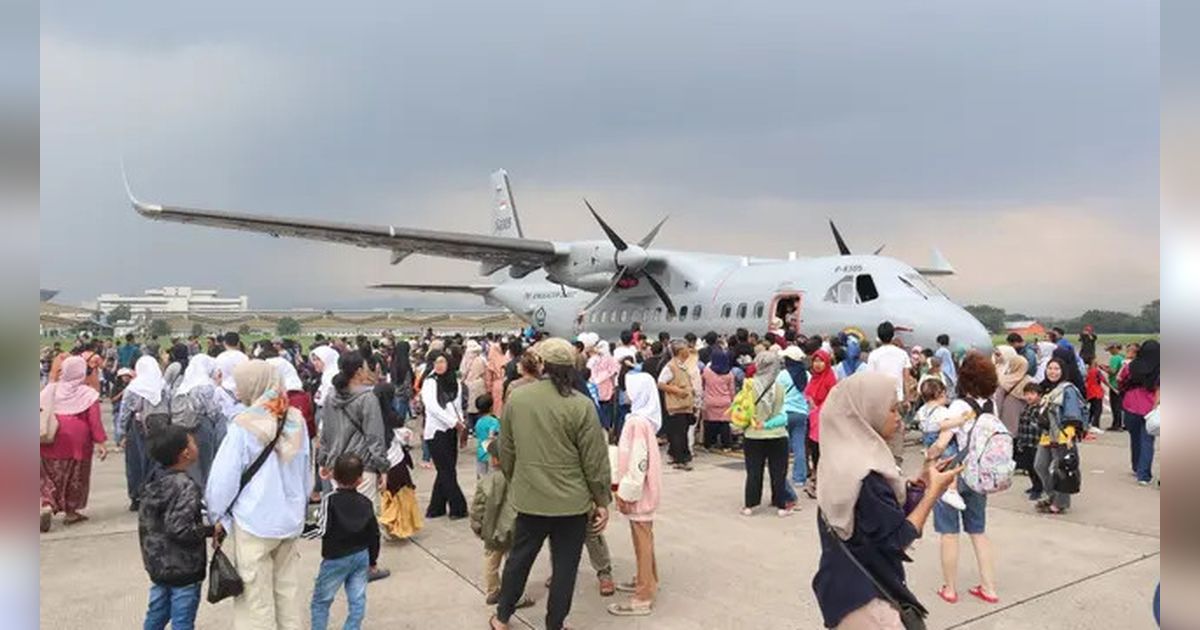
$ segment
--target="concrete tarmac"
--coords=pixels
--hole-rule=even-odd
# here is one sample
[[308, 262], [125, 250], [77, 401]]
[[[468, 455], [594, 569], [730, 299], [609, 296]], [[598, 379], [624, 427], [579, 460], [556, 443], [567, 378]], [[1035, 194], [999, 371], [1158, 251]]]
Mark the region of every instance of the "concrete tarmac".
[[[961, 538], [957, 605], [946, 604], [934, 593], [942, 582], [938, 540], [930, 520], [907, 568], [909, 585], [930, 611], [929, 628], [1011, 629], [1024, 628], [1155, 628], [1150, 606], [1159, 573], [1160, 522], [1158, 489], [1138, 486], [1129, 471], [1128, 435], [1111, 431], [1080, 448], [1084, 483], [1070, 513], [1056, 517], [1038, 515], [1022, 493], [1030, 481], [1019, 475], [1010, 491], [989, 498], [987, 531], [995, 550], [999, 604], [989, 606], [966, 593], [979, 580], [968, 538]], [[654, 528], [661, 590], [652, 616], [620, 619], [605, 612], [605, 605], [622, 597], [601, 598], [585, 552], [582, 559], [569, 624], [578, 629], [806, 629], [823, 627], [810, 583], [819, 559], [815, 501], [802, 497], [800, 512], [781, 519], [768, 505], [751, 517], [740, 516], [744, 477], [741, 459], [699, 452], [692, 472], [665, 470], [662, 503]], [[138, 549], [136, 515], [128, 512], [121, 453], [94, 465], [88, 522], [67, 527], [56, 517], [52, 530], [41, 537], [41, 627], [48, 628], [130, 629], [142, 625], [149, 584]], [[491, 612], [481, 591], [482, 547], [465, 520], [454, 522], [434, 519], [410, 542], [384, 543], [380, 565], [392, 570], [392, 577], [369, 585], [366, 629], [483, 629]], [[513, 617], [511, 628], [544, 628], [548, 546], [538, 559], [526, 590], [539, 603]], [[628, 522], [614, 512], [607, 531], [617, 580], [629, 579], [634, 565]], [[309, 598], [320, 559], [319, 541], [300, 541], [302, 606], [306, 628]], [[197, 628], [226, 630], [231, 627], [231, 605], [203, 603], [198, 614]], [[460, 455], [459, 480], [469, 500], [475, 484], [471, 449]], [[415, 480], [422, 505], [428, 499], [433, 473], [417, 468]], [[339, 627], [345, 615], [344, 594], [339, 594], [332, 611], [331, 627]], [[908, 447], [905, 469], [914, 468], [920, 457], [917, 447]]]

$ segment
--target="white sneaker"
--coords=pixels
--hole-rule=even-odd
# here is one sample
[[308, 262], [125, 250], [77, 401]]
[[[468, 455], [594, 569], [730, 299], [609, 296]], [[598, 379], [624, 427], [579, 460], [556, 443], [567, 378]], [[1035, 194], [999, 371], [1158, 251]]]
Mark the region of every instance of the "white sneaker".
[[949, 489], [941, 496], [941, 501], [953, 508], [959, 511], [965, 510], [965, 502], [956, 489]]
[[1088, 432], [1097, 434], [1098, 435], [1102, 435], [1106, 432], [1098, 426], [1093, 426], [1088, 429]]

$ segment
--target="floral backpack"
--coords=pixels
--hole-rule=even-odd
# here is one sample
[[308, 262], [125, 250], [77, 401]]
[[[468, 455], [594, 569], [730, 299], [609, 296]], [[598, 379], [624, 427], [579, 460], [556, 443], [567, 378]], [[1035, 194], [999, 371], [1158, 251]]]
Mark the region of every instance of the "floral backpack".
[[1016, 466], [1013, 457], [1013, 437], [995, 414], [992, 402], [988, 400], [982, 407], [969, 398], [965, 401], [970, 405], [976, 416], [967, 432], [967, 440], [965, 445], [960, 445], [958, 459], [966, 465], [960, 477], [972, 491], [986, 495], [1006, 490], [1012, 485], [1012, 479]]
[[755, 397], [752, 378], [745, 378], [740, 390], [735, 396], [729, 409], [729, 414], [732, 426], [739, 428], [746, 428], [753, 423], [757, 401]]

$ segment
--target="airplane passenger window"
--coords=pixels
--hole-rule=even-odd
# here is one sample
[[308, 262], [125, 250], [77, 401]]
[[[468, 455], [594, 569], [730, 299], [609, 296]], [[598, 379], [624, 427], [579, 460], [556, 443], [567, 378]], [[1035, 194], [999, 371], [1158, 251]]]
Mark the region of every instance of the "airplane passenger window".
[[722, 305], [721, 312], [721, 318], [726, 319], [730, 318], [731, 312], [731, 305], [727, 303]]
[[748, 308], [746, 303], [740, 303], [737, 308], [737, 317], [744, 320], [747, 314]]
[[685, 305], [680, 307], [678, 313], [678, 318], [681, 320], [686, 320], [689, 310], [689, 306]]
[[701, 316], [701, 305], [695, 305], [693, 312], [693, 320], [699, 320]]
[[628, 311], [624, 309], [622, 309], [619, 314], [619, 320], [622, 324], [623, 323], [627, 321], [628, 314]]
[[759, 319], [763, 318], [765, 311], [765, 306], [763, 302], [757, 302], [754, 306], [754, 318]]
[[661, 321], [663, 313], [663, 307], [656, 307], [653, 316], [654, 314], [653, 321]]
[[865, 303], [877, 299], [879, 295], [878, 291], [871, 275], [867, 274], [859, 274], [856, 279], [856, 290], [859, 303]]

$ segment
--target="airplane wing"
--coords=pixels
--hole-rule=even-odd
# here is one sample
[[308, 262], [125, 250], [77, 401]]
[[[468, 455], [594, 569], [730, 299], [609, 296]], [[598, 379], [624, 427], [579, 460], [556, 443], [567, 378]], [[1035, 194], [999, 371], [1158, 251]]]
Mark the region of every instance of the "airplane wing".
[[497, 285], [483, 284], [455, 285], [421, 284], [395, 283], [383, 283], [368, 286], [368, 288], [379, 289], [400, 290], [420, 292], [467, 294], [487, 296]]
[[938, 249], [934, 248], [931, 252], [932, 261], [930, 266], [914, 268], [917, 272], [924, 276], [948, 276], [956, 274], [956, 270]]
[[510, 265], [519, 273], [527, 273], [554, 261], [561, 255], [553, 241], [482, 235], [391, 226], [375, 226], [329, 221], [297, 219], [143, 203], [130, 195], [131, 204], [138, 213], [150, 219], [264, 233], [277, 237], [286, 236], [391, 250], [393, 265], [413, 253], [478, 261], [498, 267]]

